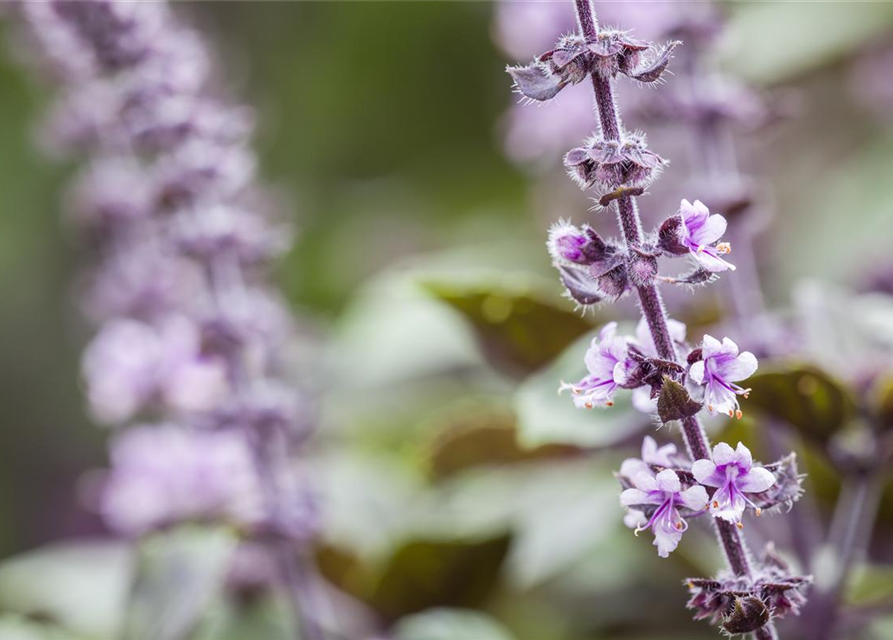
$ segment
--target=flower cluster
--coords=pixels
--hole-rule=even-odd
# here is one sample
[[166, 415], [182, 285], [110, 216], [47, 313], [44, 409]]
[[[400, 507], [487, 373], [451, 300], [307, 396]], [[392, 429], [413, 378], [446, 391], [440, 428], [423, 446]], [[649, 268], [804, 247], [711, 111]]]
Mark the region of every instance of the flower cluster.
[[529, 100], [542, 101], [552, 99], [566, 86], [580, 83], [594, 73], [604, 77], [613, 77], [620, 73], [640, 82], [652, 83], [660, 80], [669, 63], [674, 48], [680, 43], [674, 41], [657, 50], [649, 43], [633, 38], [629, 32], [607, 29], [600, 31], [593, 39], [577, 34], [572, 34], [561, 38], [553, 49], [540, 55], [529, 65], [506, 68], [515, 82], [516, 90]]
[[608, 140], [598, 137], [588, 140], [584, 146], [572, 149], [564, 156], [564, 163], [569, 175], [581, 188], [586, 189], [597, 186], [604, 191], [612, 191], [622, 187], [644, 187], [655, 179], [666, 162], [659, 156], [647, 148], [646, 137], [640, 133], [629, 134], [622, 140]]
[[[662, 417], [657, 403], [667, 377], [684, 385], [699, 408], [703, 405], [710, 414], [726, 414], [732, 417], [742, 418], [738, 396], [746, 396], [750, 391], [735, 384], [753, 374], [757, 368], [756, 358], [749, 352], [740, 352], [736, 344], [726, 337], [722, 342], [707, 334], [699, 345], [689, 351], [687, 368], [660, 358], [647, 322], [644, 318], [639, 321], [634, 337], [619, 335], [616, 321], [605, 325], [591, 343], [584, 360], [588, 374], [576, 383], [562, 383], [559, 390], [569, 390], [576, 406], [580, 408], [613, 407], [615, 393], [621, 389], [633, 389], [633, 404], [640, 411]], [[667, 321], [669, 331], [676, 348], [686, 348], [686, 325], [671, 319]]]
[[245, 108], [232, 105], [211, 90], [211, 55], [197, 33], [183, 26], [166, 3], [56, 0], [15, 5], [37, 54], [64, 89], [43, 130], [45, 144], [56, 153], [87, 155], [89, 161], [70, 189], [68, 217], [95, 250], [81, 299], [87, 315], [100, 327], [83, 355], [82, 371], [91, 413], [99, 422], [120, 428], [136, 420], [138, 424], [112, 439], [111, 468], [106, 475], [101, 510], [109, 526], [123, 534], [136, 534], [188, 520], [233, 522], [249, 534], [299, 539], [313, 531], [313, 504], [293, 476], [290, 462], [282, 454], [306, 435], [305, 400], [280, 377], [282, 344], [290, 338], [291, 320], [285, 307], [265, 281], [265, 265], [289, 246], [289, 227], [277, 221], [254, 177], [257, 162], [248, 143], [253, 118]]
[[739, 577], [723, 571], [715, 579], [692, 578], [685, 581], [691, 596], [686, 606], [695, 611], [695, 619], [707, 619], [716, 624], [721, 624], [724, 631], [730, 634], [747, 633], [765, 626], [772, 616], [779, 618], [789, 614], [797, 615], [806, 600], [804, 592], [812, 582], [811, 578], [794, 575], [787, 563], [778, 556], [770, 542], [760, 561], [758, 569], [752, 577]]
[[641, 457], [625, 459], [617, 475], [623, 489], [620, 500], [627, 512], [624, 522], [638, 533], [649, 528], [653, 530], [659, 555], [665, 557], [676, 548], [688, 526], [685, 519], [707, 514], [742, 528], [743, 513], [749, 508], [758, 517], [766, 510], [789, 504], [799, 496], [801, 477], [797, 472], [795, 463], [790, 457], [766, 466], [755, 465], [750, 450], [740, 442], [735, 450], [725, 442], [714, 446], [712, 458], [693, 461], [678, 453], [674, 444], [659, 446], [651, 436], [646, 436], [642, 444]]
[[[693, 599], [695, 608], [705, 609], [719, 602], [716, 609], [728, 633], [755, 632], [758, 640], [775, 637], [770, 620], [798, 607], [797, 580], [780, 567], [771, 574], [754, 572], [741, 530], [747, 508], [759, 516], [764, 510], [791, 504], [800, 496], [800, 479], [793, 454], [771, 465], [756, 465], [747, 446], [721, 443], [712, 449], [697, 415], [704, 412], [742, 418], [739, 396], [746, 398], [751, 390], [738, 385], [757, 371], [757, 358], [727, 337], [719, 340], [707, 334], [694, 348], [686, 344], [686, 325], [668, 319], [659, 290], [660, 284], [703, 285], [736, 268], [723, 258], [732, 248], [721, 240], [727, 225], [725, 217], [711, 212], [701, 201], [682, 200], [679, 209], [648, 234], [644, 232], [635, 199], [644, 194], [667, 161], [647, 148], [644, 134], [625, 131], [618, 116], [614, 85], [619, 74], [644, 83], [661, 80], [678, 42], [659, 48], [630, 37], [627, 31], [599, 27], [590, 0], [575, 0], [580, 32], [560, 38], [557, 45], [526, 66], [507, 68], [517, 91], [530, 101], [549, 101], [567, 86], [591, 80], [600, 130], [563, 158], [569, 174], [583, 189], [597, 189], [599, 206], [616, 208], [622, 239], [606, 240], [589, 227], [560, 222], [550, 229], [547, 247], [568, 296], [584, 308], [634, 292], [643, 313], [634, 336], [622, 334], [614, 321], [602, 328], [585, 354], [586, 375], [574, 384], [561, 383], [560, 390], [569, 390], [577, 408], [611, 407], [619, 389], [633, 390], [633, 405], [664, 423], [679, 423], [691, 460], [677, 453], [674, 445], [661, 447], [650, 437], [643, 443], [641, 459], [626, 459], [617, 475], [623, 490], [619, 499], [628, 512], [624, 522], [638, 533], [651, 529], [659, 556], [666, 557], [678, 546], [691, 518], [712, 517], [732, 578], [747, 587], [732, 589], [726, 581], [702, 587]], [[693, 264], [687, 275], [671, 277], [660, 273], [661, 258], [687, 257]]]
[[[719, 272], [735, 269], [734, 265], [719, 257], [732, 251], [729, 243], [720, 241], [726, 227], [726, 220], [721, 214], [711, 214], [699, 200], [693, 204], [683, 200], [677, 213], [666, 219], [657, 230], [638, 247], [627, 249], [616, 241], [603, 239], [589, 226], [579, 228], [563, 220], [551, 227], [547, 244], [554, 265], [558, 271], [568, 296], [584, 307], [606, 300], [615, 300], [634, 287], [648, 286], [659, 280], [680, 284], [700, 284], [712, 281]], [[658, 260], [661, 256], [672, 257], [688, 256], [693, 263], [693, 270], [684, 278], [660, 276]], [[625, 198], [630, 192], [629, 187], [621, 187], [616, 194]]]

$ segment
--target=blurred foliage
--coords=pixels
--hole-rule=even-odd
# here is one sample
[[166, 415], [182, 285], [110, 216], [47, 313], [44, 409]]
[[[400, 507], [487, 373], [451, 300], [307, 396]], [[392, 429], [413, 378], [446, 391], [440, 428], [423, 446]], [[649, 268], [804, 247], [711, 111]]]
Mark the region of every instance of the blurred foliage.
[[408, 617], [401, 621], [395, 631], [397, 640], [512, 640], [510, 633], [491, 618], [475, 612], [443, 609], [435, 609], [425, 613]]
[[578, 313], [574, 312], [566, 302], [549, 295], [554, 286], [551, 280], [536, 283], [516, 282], [507, 278], [505, 273], [484, 275], [470, 272], [465, 274], [462, 282], [436, 281], [423, 282], [423, 286], [436, 297], [450, 305], [470, 321], [478, 335], [483, 351], [496, 366], [506, 368], [511, 372], [528, 373], [550, 362], [578, 337], [592, 329], [593, 325]]
[[206, 610], [214, 595], [221, 589], [223, 581], [229, 571], [237, 539], [232, 532], [221, 529], [187, 527], [153, 536], [139, 545], [139, 556], [133, 583], [129, 588], [128, 602], [121, 636], [122, 640], [175, 640], [188, 636]]
[[747, 386], [752, 389], [752, 396], [748, 400], [747, 406], [763, 414], [794, 427], [803, 435], [825, 444], [840, 430], [846, 427], [849, 421], [855, 417], [857, 412], [856, 404], [848, 390], [817, 367], [793, 364], [788, 366], [778, 365], [770, 369], [761, 368], [759, 372], [747, 380]]

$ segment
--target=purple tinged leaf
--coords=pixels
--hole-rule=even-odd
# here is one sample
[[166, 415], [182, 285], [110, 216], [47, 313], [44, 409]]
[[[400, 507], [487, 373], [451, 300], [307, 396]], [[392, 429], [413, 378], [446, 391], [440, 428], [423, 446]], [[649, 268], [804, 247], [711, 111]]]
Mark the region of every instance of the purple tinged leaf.
[[663, 281], [673, 284], [680, 285], [699, 285], [712, 283], [719, 278], [718, 274], [710, 271], [701, 267], [697, 267], [691, 272], [685, 275], [675, 278], [664, 278]]
[[692, 399], [685, 387], [668, 376], [664, 376], [663, 383], [658, 400], [658, 415], [663, 423], [688, 418], [698, 413], [703, 405]]
[[583, 164], [589, 160], [589, 150], [584, 148], [576, 148], [569, 151], [564, 158], [564, 163], [566, 167], [575, 167]]
[[561, 280], [570, 296], [578, 303], [585, 306], [595, 304], [604, 300], [605, 296], [599, 289], [596, 282], [589, 274], [587, 269], [573, 266], [562, 265], [558, 267]]
[[617, 40], [607, 36], [610, 34], [601, 34], [596, 41], [589, 43], [588, 48], [591, 52], [600, 57], [609, 57], [615, 55], [623, 50], [623, 45]]
[[630, 77], [641, 82], [648, 83], [652, 83], [658, 81], [666, 69], [672, 56], [673, 50], [682, 42], [674, 41], [669, 43], [643, 68], [627, 74]]
[[540, 63], [533, 64], [521, 67], [508, 67], [507, 71], [512, 77], [519, 92], [529, 99], [539, 101], [546, 101], [555, 97], [567, 83], [560, 75], [552, 74]]
[[585, 49], [581, 48], [575, 49], [557, 49], [553, 51], [549, 59], [556, 69], [561, 69], [566, 66], [585, 53]]
[[589, 158], [595, 162], [603, 164], [616, 164], [622, 162], [624, 158], [618, 142], [613, 140], [599, 140], [591, 145], [588, 151]]

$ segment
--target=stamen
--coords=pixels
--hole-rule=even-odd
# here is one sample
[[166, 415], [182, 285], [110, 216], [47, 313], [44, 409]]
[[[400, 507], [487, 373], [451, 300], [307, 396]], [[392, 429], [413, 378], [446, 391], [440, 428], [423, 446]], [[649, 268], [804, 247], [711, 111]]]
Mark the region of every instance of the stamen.
[[735, 411], [735, 417], [739, 420], [741, 420], [743, 416], [743, 412], [740, 409]]
[[762, 512], [762, 508], [757, 507], [755, 510], [755, 515], [758, 517], [760, 517]]
[[748, 398], [750, 393], [752, 390], [751, 388], [747, 388], [746, 390], [745, 388], [741, 394], [746, 400]]
[[588, 401], [584, 403], [585, 408], [590, 409], [590, 410], [593, 409], [594, 404], [590, 401]]
[[609, 400], [610, 401], [606, 401], [606, 405], [607, 407], [611, 407], [614, 406], [614, 402]]
[[744, 526], [742, 522], [737, 522], [736, 525], [736, 527], [740, 530], [744, 528]]
[[719, 507], [719, 502], [715, 500], [712, 502], [712, 506], [714, 509], [718, 509]]
[[729, 417], [734, 418], [735, 414], [735, 412], [734, 411], [730, 409], [728, 412]]
[[721, 255], [725, 254], [729, 254], [731, 251], [731, 244], [727, 242], [723, 242], [716, 245], [716, 252]]

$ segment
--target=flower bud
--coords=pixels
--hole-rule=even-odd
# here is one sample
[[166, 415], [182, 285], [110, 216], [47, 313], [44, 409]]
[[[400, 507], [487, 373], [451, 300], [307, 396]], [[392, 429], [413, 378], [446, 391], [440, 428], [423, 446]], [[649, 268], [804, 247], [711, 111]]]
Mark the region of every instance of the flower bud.
[[741, 598], [735, 598], [731, 612], [723, 618], [722, 628], [731, 635], [753, 632], [767, 625], [771, 617], [769, 609], [760, 598], [753, 596], [749, 596]]
[[585, 225], [580, 229], [564, 221], [559, 221], [550, 228], [547, 243], [548, 250], [555, 263], [568, 262], [583, 265], [590, 265], [602, 260], [617, 250], [612, 245], [608, 245], [593, 229]]
[[658, 232], [658, 247], [665, 252], [674, 255], [684, 255], [689, 253], [689, 248], [682, 243], [683, 231], [684, 225], [682, 216], [677, 214], [669, 217], [661, 225]]

